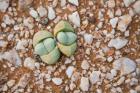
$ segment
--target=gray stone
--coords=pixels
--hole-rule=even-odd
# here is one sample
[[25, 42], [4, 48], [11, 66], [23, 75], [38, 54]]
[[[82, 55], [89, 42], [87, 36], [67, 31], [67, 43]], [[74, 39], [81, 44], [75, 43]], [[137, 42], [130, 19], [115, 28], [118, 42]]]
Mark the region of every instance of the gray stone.
[[90, 34], [86, 33], [85, 35], [84, 33], [84, 37], [85, 43], [90, 44], [92, 44], [93, 38], [94, 37]]
[[134, 0], [123, 0], [124, 3], [126, 7], [127, 7], [134, 2], [136, 1]]
[[114, 38], [116, 39], [111, 39], [108, 44], [108, 47], [113, 47], [117, 49], [120, 49], [124, 47], [124, 45], [125, 47], [128, 41], [127, 39], [121, 38]]
[[53, 7], [49, 7], [48, 5], [48, 17], [51, 21], [52, 20], [56, 17], [55, 10], [54, 11]]
[[22, 64], [21, 63], [21, 59], [18, 54], [16, 50], [14, 49], [13, 49], [9, 51], [4, 53], [0, 53], [0, 60], [4, 59], [10, 62], [10, 63], [15, 65], [16, 66], [21, 66]]
[[39, 6], [37, 9], [38, 12], [40, 17], [43, 17], [47, 15], [47, 11], [46, 8], [42, 7], [44, 6]]
[[30, 9], [29, 15], [30, 14], [33, 18], [37, 18], [38, 16], [37, 10], [36, 12], [34, 9]]
[[67, 0], [72, 4], [78, 6], [79, 6], [79, 4], [78, 0]]
[[24, 66], [32, 70], [35, 68], [35, 60], [31, 59], [33, 58], [27, 57], [24, 61]]
[[140, 14], [140, 0], [137, 0], [135, 4], [133, 5], [134, 11], [138, 14]]
[[2, 12], [6, 12], [6, 11], [9, 6], [9, 0], [0, 0], [0, 11]]
[[72, 75], [74, 70], [74, 67], [73, 66], [69, 66], [66, 71], [66, 75], [68, 76], [69, 79]]
[[85, 77], [82, 77], [80, 83], [80, 87], [82, 91], [88, 91], [89, 89], [89, 79]]
[[53, 83], [57, 85], [61, 85], [62, 83], [62, 79], [60, 78], [52, 78]]
[[116, 26], [118, 22], [118, 17], [117, 17], [110, 19], [110, 23], [113, 28], [116, 28]]
[[134, 70], [135, 72], [136, 67], [136, 63], [132, 60], [128, 58], [124, 57], [123, 57], [121, 58], [120, 58], [114, 61], [113, 66], [114, 69], [119, 70], [121, 71], [121, 75], [126, 75], [132, 73]]
[[100, 78], [101, 72], [99, 71], [93, 71], [90, 75], [90, 80], [92, 84], [94, 84], [98, 82], [99, 80], [100, 82]]
[[83, 60], [81, 66], [82, 69], [87, 70], [89, 69], [89, 62], [88, 64], [87, 60]]
[[80, 27], [80, 17], [78, 12], [77, 11], [73, 13], [68, 16], [69, 19], [75, 26]]
[[122, 32], [126, 31], [126, 30], [128, 26], [132, 20], [132, 17], [130, 15], [126, 14], [127, 15], [124, 15], [120, 17], [119, 16], [119, 20], [117, 28], [119, 30]]

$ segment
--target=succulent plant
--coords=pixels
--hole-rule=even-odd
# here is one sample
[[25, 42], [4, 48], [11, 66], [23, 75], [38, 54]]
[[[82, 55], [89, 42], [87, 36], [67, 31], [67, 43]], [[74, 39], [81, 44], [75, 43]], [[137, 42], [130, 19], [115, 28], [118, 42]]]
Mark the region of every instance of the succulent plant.
[[40, 31], [36, 33], [33, 38], [33, 44], [35, 52], [35, 54], [39, 55], [41, 57], [42, 61], [43, 61], [48, 64], [52, 64], [56, 63], [60, 56], [60, 52], [57, 46], [56, 47], [56, 42], [53, 38], [53, 36], [50, 32], [46, 31]]
[[74, 30], [71, 25], [67, 22], [63, 20], [61, 21], [55, 26], [54, 31], [54, 35], [56, 38], [58, 42], [58, 47], [62, 53], [69, 57], [69, 56], [73, 55], [77, 47], [77, 42], [76, 44], [77, 36], [78, 35], [76, 35]]

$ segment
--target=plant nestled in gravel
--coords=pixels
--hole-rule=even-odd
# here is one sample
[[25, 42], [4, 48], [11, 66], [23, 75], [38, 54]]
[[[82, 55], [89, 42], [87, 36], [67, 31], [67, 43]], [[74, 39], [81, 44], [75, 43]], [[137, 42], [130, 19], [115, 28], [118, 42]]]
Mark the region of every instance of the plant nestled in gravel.
[[72, 27], [68, 22], [64, 21], [61, 21], [55, 26], [54, 31], [54, 37], [55, 35], [56, 39], [58, 42], [56, 43], [55, 39], [54, 39], [52, 34], [50, 32], [46, 31], [40, 31], [35, 34], [33, 38], [33, 44], [35, 52], [35, 54], [39, 55], [41, 57], [42, 61], [43, 61], [49, 64], [53, 64], [57, 62], [57, 61], [60, 57], [60, 51], [65, 55], [69, 57], [74, 54], [75, 51], [77, 47], [77, 45], [76, 41], [77, 37], [75, 33], [73, 28]]
[[56, 47], [56, 42], [53, 37], [53, 36], [50, 32], [46, 31], [40, 31], [36, 33], [33, 38], [33, 44], [35, 52], [35, 54], [37, 54], [41, 57], [42, 61], [43, 61], [48, 64], [52, 64], [56, 63], [60, 56], [60, 52], [57, 46]]
[[61, 21], [55, 26], [54, 31], [54, 35], [56, 38], [58, 42], [57, 45], [58, 43], [58, 47], [63, 54], [69, 57], [69, 56], [73, 55], [77, 47], [76, 38], [77, 40], [77, 35], [76, 35], [74, 30], [71, 25], [67, 22], [62, 20], [63, 21]]

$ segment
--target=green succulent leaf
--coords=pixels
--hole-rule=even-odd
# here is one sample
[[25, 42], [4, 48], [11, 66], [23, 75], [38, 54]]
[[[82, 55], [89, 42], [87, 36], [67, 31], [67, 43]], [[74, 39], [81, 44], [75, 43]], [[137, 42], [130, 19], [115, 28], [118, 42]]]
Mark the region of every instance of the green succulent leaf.
[[70, 45], [74, 43], [76, 41], [77, 37], [75, 33], [71, 32], [65, 32], [68, 38], [67, 44], [65, 45]]
[[58, 41], [62, 44], [66, 45], [70, 45], [74, 43], [76, 41], [77, 37], [75, 33], [71, 32], [59, 32], [57, 36]]
[[45, 47], [48, 52], [50, 52], [55, 48], [56, 44], [55, 40], [51, 38], [47, 38], [49, 39], [45, 39], [43, 42]]
[[47, 31], [40, 31], [36, 33], [33, 38], [33, 46], [35, 47], [38, 43], [46, 38], [49, 38], [54, 36], [49, 32]]
[[63, 44], [67, 44], [68, 38], [68, 36], [64, 33], [66, 32], [59, 32], [57, 36], [58, 41]]
[[68, 46], [63, 45], [59, 43], [58, 42], [58, 46], [62, 53], [69, 57], [74, 54], [75, 50], [76, 52], [77, 45], [78, 44], [74, 43]]
[[41, 58], [45, 63], [49, 64], [53, 64], [57, 62], [57, 61], [60, 57], [60, 53], [57, 47], [54, 48], [56, 49], [54, 49], [47, 55], [45, 55], [41, 56]]
[[76, 41], [77, 37], [77, 35], [76, 35], [74, 30], [70, 24], [66, 21], [61, 21], [55, 26], [54, 30], [54, 34], [57, 38], [58, 42], [58, 47], [62, 53], [66, 55], [67, 56], [72, 56], [70, 55], [74, 54], [75, 51], [77, 47]]
[[52, 34], [50, 32], [46, 31], [40, 31], [36, 33], [33, 38], [33, 43], [34, 49], [36, 54], [40, 55], [40, 56], [43, 62], [44, 61], [45, 63], [52, 64], [56, 63], [60, 56], [60, 52], [56, 45], [56, 42], [53, 38]]
[[48, 54], [48, 52], [45, 47], [43, 43], [42, 42], [38, 44], [35, 46], [35, 53], [41, 56], [47, 54]]
[[59, 32], [63, 32], [61, 31], [66, 32], [74, 32], [74, 30], [72, 26], [66, 21], [63, 20], [61, 21], [55, 26], [54, 31], [54, 33], [55, 37], [58, 33]]

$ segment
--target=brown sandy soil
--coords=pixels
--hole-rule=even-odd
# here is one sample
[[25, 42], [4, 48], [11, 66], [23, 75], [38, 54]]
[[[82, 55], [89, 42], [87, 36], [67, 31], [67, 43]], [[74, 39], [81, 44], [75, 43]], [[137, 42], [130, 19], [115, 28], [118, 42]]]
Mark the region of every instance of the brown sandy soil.
[[[140, 7], [140, 4], [139, 0], [0, 0], [0, 63], [0, 93], [140, 93], [140, 14], [140, 10], [137, 12]], [[78, 38], [77, 43], [78, 46], [75, 54], [70, 57], [66, 57], [65, 55], [61, 54], [61, 56], [57, 63], [53, 65], [49, 65], [41, 61], [40, 57], [34, 53], [34, 49], [32, 44], [32, 40], [35, 33], [43, 29], [44, 29], [53, 33], [54, 26], [61, 20], [67, 20], [74, 28]], [[41, 5], [48, 12], [45, 14], [41, 11], [42, 16], [39, 15], [38, 9]], [[4, 12], [1, 4], [4, 4], [7, 3], [7, 7]], [[73, 15], [75, 20], [75, 22], [69, 18], [69, 15]], [[48, 7], [52, 7], [55, 14], [51, 13], [53, 12], [48, 9]], [[115, 18], [119, 20], [114, 20], [112, 24], [111, 24], [110, 20]], [[51, 17], [56, 16], [52, 19], [48, 18], [50, 12]], [[138, 2], [139, 6], [135, 7]], [[34, 10], [33, 14], [30, 10]], [[77, 13], [76, 17], [73, 13]], [[115, 27], [112, 26], [116, 23]], [[6, 8], [6, 5], [2, 6]], [[128, 2], [130, 3], [127, 7]], [[73, 3], [69, 1], [74, 1]]]

